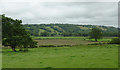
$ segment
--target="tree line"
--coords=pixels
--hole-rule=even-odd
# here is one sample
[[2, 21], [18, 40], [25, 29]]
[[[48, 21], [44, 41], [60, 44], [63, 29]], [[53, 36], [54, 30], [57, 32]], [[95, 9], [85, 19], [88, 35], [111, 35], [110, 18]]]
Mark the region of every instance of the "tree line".
[[118, 36], [118, 31], [117, 33], [118, 29], [118, 28], [113, 27], [101, 26], [87, 25], [80, 25], [66, 24], [26, 24], [24, 25], [23, 25], [25, 29], [29, 30], [31, 36], [44, 36], [42, 37], [51, 36], [89, 36], [89, 32], [93, 29], [91, 28], [98, 28], [102, 30], [103, 36], [110, 37], [114, 37]]

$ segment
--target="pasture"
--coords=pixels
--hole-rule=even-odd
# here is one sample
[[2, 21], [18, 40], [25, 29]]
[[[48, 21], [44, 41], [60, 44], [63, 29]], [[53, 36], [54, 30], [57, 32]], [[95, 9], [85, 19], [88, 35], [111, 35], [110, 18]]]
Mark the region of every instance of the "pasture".
[[30, 47], [29, 52], [11, 52], [10, 53], [11, 49], [3, 49], [3, 68], [117, 68], [118, 66], [118, 45], [96, 45], [78, 45], [80, 46], [64, 47], [45, 47], [35, 48], [31, 48]]
[[[65, 45], [63, 44], [67, 45], [68, 43], [68, 46], [60, 47], [45, 47], [33, 48], [29, 48], [29, 51], [27, 52], [12, 52], [10, 48], [3, 48], [2, 51], [2, 67], [5, 68], [117, 68], [118, 66], [118, 45], [114, 44], [113, 45], [109, 44], [97, 45], [87, 45], [90, 43], [97, 43], [92, 40], [87, 40], [87, 38], [83, 37], [74, 37], [68, 38], [70, 37], [63, 38], [63, 37], [59, 39], [54, 37], [55, 38], [51, 37], [42, 39], [38, 38], [34, 39], [38, 41], [38, 45]], [[112, 40], [109, 38], [102, 38], [104, 39], [100, 39], [99, 42], [106, 42]], [[86, 40], [83, 39], [85, 38]], [[70, 45], [72, 46], [69, 46]]]

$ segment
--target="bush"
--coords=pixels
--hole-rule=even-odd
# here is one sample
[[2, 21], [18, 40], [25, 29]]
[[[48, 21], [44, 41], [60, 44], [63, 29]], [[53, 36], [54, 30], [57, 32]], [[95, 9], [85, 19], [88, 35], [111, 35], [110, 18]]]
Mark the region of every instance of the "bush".
[[57, 47], [54, 45], [41, 45], [38, 47]]
[[72, 45], [39, 45], [39, 47], [61, 47], [70, 46]]
[[120, 38], [113, 38], [111, 42], [110, 40], [110, 44], [120, 44]]
[[30, 46], [27, 48], [37, 48], [39, 46]]
[[64, 47], [64, 45], [57, 45], [57, 47]]
[[100, 43], [92, 43], [87, 45], [102, 45], [107, 44], [109, 43], [103, 42], [104, 43], [98, 42]]
[[39, 42], [35, 41], [32, 40], [30, 43], [29, 49], [30, 48], [37, 48], [37, 43]]

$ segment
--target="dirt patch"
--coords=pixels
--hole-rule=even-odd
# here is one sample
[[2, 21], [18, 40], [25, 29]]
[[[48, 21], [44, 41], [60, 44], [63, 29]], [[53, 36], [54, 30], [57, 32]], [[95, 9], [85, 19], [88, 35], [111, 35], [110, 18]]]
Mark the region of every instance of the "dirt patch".
[[38, 45], [75, 45], [86, 44], [95, 43], [93, 42], [87, 41], [75, 40], [59, 40], [53, 39], [55, 40], [51, 40], [47, 39], [49, 40], [36, 40], [38, 43]]

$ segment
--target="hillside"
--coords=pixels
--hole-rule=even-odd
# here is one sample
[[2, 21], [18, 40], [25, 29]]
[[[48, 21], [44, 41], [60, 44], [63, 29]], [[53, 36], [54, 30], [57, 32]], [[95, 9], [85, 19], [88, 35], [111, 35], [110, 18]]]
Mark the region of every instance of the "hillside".
[[26, 24], [24, 25], [23, 25], [25, 29], [29, 31], [32, 37], [33, 36], [88, 36], [89, 33], [92, 28], [96, 27], [101, 29], [103, 33], [103, 36], [117, 36], [118, 32], [118, 29], [114, 27], [101, 26], [89, 25], [80, 25], [66, 24]]

